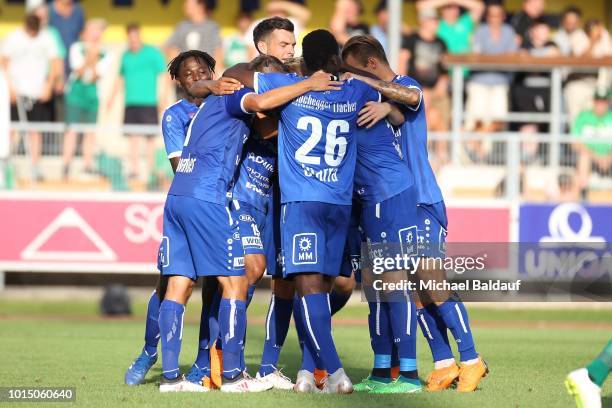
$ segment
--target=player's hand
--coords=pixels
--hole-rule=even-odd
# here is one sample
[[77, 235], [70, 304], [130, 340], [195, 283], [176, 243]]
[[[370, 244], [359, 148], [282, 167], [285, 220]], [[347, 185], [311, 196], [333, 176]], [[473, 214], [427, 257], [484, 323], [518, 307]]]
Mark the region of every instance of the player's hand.
[[343, 83], [342, 81], [333, 80], [331, 75], [322, 71], [317, 71], [305, 81], [309, 86], [310, 91], [325, 91], [340, 90]]
[[355, 78], [357, 75], [351, 72], [345, 72], [340, 75], [340, 80], [345, 81], [351, 78]]
[[368, 129], [372, 127], [387, 116], [391, 111], [391, 105], [386, 102], [381, 103], [370, 101], [365, 104], [365, 105], [359, 113], [357, 121], [357, 126], [364, 126]]
[[232, 94], [245, 86], [237, 80], [233, 78], [225, 77], [221, 77], [220, 79], [212, 81], [209, 87], [211, 93], [218, 96], [223, 95], [227, 95]]

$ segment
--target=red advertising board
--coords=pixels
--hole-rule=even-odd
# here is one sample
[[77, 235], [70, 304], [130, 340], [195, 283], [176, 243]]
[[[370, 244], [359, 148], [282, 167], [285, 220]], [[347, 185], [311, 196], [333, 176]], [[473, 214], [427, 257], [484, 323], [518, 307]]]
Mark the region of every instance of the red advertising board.
[[96, 194], [88, 193], [48, 194], [7, 193], [0, 196], [0, 222], [3, 238], [0, 247], [0, 270], [66, 271], [137, 272], [154, 272], [158, 248], [162, 235], [163, 207], [165, 196], [161, 194]]
[[[158, 247], [162, 234], [164, 194], [108, 193], [35, 193], [8, 192], [0, 194], [0, 221], [2, 241], [0, 247], [0, 270], [50, 271], [63, 272], [122, 272], [155, 273]], [[452, 243], [509, 242], [510, 211], [507, 206], [483, 206], [473, 207], [469, 206], [450, 206], [448, 210], [449, 222], [448, 241]], [[507, 255], [498, 260], [506, 265]]]

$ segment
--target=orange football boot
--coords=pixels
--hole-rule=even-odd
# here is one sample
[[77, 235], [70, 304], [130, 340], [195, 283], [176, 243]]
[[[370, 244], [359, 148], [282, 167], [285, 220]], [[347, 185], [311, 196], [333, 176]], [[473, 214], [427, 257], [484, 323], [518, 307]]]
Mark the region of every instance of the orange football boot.
[[317, 387], [317, 388], [322, 389], [328, 376], [328, 374], [326, 370], [322, 369], [316, 369], [315, 367], [314, 373], [315, 383]]
[[398, 366], [393, 366], [395, 367], [391, 367], [391, 376], [392, 380], [396, 380], [399, 376], [400, 371], [400, 367]]
[[456, 381], [460, 374], [460, 368], [454, 363], [447, 367], [436, 369], [430, 372], [427, 378], [426, 384], [426, 389], [429, 391], [439, 391], [444, 390], [448, 388]]
[[220, 389], [222, 384], [222, 374], [223, 368], [222, 353], [222, 349], [217, 349], [216, 341], [210, 349], [210, 356], [211, 368], [210, 372], [211, 372], [210, 380], [212, 384], [211, 389]]
[[481, 380], [481, 379], [485, 377], [489, 371], [488, 367], [486, 363], [483, 359], [479, 357], [477, 363], [467, 365], [462, 363], [459, 373], [459, 379], [457, 387], [457, 391], [462, 392], [470, 392], [475, 391]]

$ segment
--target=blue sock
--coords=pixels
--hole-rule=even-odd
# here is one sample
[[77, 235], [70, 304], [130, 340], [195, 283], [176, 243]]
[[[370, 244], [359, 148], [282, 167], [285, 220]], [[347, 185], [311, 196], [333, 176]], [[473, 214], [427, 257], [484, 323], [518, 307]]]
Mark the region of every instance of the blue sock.
[[309, 340], [314, 349], [310, 349], [316, 352], [317, 356], [323, 361], [329, 374], [335, 373], [342, 365], [337, 352], [333, 339], [331, 329], [331, 316], [327, 292], [307, 295], [301, 298], [301, 303], [302, 315], [306, 327]]
[[249, 285], [247, 293], [246, 303], [247, 309], [250, 304], [255, 290], [257, 285], [253, 284], [255, 285]]
[[295, 325], [300, 347], [302, 351], [302, 360], [300, 370], [305, 370], [313, 373], [316, 367], [315, 357], [312, 352], [312, 348], [309, 344], [307, 329], [302, 315], [300, 298], [296, 296], [293, 302], [293, 313]]
[[[378, 302], [368, 302], [369, 310], [368, 322], [372, 349], [375, 355], [387, 355], [391, 356], [392, 352], [393, 339], [390, 321], [389, 310], [384, 303]], [[391, 367], [391, 357], [389, 357], [389, 367]]]
[[222, 298], [219, 310], [219, 326], [222, 340], [223, 352], [223, 376], [229, 379], [233, 379], [243, 372], [245, 368], [241, 363], [241, 352], [243, 347], [246, 324], [246, 302], [234, 299], [230, 299]]
[[209, 347], [212, 347], [213, 343], [217, 340], [217, 348], [221, 348], [220, 334], [219, 325], [219, 310], [221, 299], [221, 294], [218, 292], [216, 292], [212, 300], [211, 304], [211, 308], [209, 316]]
[[474, 344], [467, 313], [465, 307], [461, 301], [449, 299], [441, 305], [437, 306], [439, 313], [455, 339], [460, 356], [460, 361], [466, 361], [474, 359], [478, 357]]
[[[245, 311], [245, 323], [244, 326], [243, 342], [240, 353], [240, 366], [244, 368], [245, 371], [246, 369], [245, 352], [247, 337], [247, 325], [248, 327], [247, 320], [248, 322], [247, 316]], [[245, 303], [245, 310], [248, 308], [248, 304]]]
[[423, 308], [417, 310], [417, 318], [423, 334], [429, 345], [434, 362], [454, 358], [449, 342], [446, 324], [444, 322], [435, 304], [432, 303]]
[[332, 290], [329, 296], [330, 300], [331, 315], [334, 315], [344, 307], [350, 298], [352, 293], [347, 293], [349, 294], [337, 292], [336, 290]]
[[280, 353], [288, 332], [291, 318], [294, 300], [283, 299], [273, 295], [270, 302], [266, 320], [266, 334], [259, 372], [262, 377], [274, 372], [277, 368]]
[[171, 300], [163, 300], [160, 306], [159, 315], [159, 324], [161, 339], [162, 361], [162, 373], [165, 378], [170, 379], [174, 379], [180, 374], [179, 363], [179, 356], [181, 347], [182, 337], [183, 321], [185, 306]]
[[160, 332], [158, 320], [159, 316], [160, 301], [157, 292], [153, 291], [148, 303], [145, 330], [145, 344], [143, 349], [149, 356], [153, 356], [157, 354], [157, 348], [160, 337]]
[[406, 294], [398, 292], [391, 295], [391, 301], [384, 303], [388, 308], [395, 346], [396, 346], [399, 358], [400, 372], [402, 372], [402, 366], [406, 367], [411, 364], [415, 367], [411, 371], [416, 370], [416, 309], [414, 304]]
[[210, 330], [209, 326], [211, 309], [209, 305], [203, 305], [202, 306], [199, 332], [198, 353], [194, 364], [201, 369], [206, 370], [210, 370]]

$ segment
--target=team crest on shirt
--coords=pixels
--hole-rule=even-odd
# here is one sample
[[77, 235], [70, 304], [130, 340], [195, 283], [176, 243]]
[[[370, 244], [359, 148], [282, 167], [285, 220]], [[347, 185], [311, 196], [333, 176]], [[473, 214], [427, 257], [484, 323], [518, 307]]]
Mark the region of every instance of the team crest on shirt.
[[402, 256], [414, 256], [418, 254], [418, 241], [417, 226], [415, 225], [410, 227], [404, 228], [398, 231], [400, 245]]
[[293, 242], [292, 261], [294, 265], [309, 264], [315, 264], [318, 262], [317, 245], [317, 233], [301, 233], [293, 235]]

